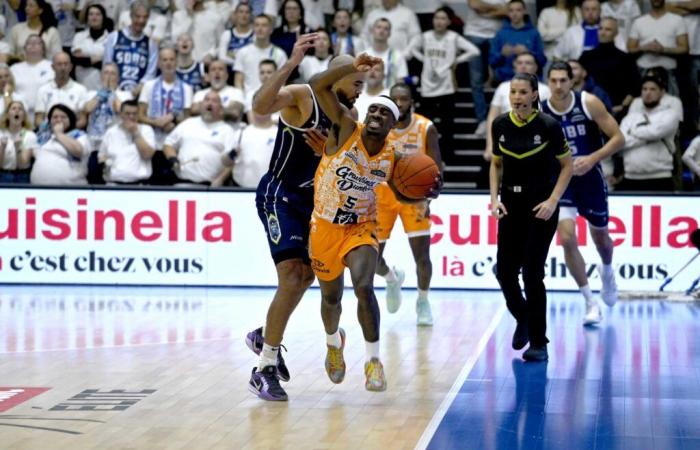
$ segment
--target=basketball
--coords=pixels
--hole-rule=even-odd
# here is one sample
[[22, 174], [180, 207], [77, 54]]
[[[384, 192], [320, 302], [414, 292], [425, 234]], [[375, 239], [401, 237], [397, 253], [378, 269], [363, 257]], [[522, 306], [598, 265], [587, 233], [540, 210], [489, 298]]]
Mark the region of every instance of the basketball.
[[394, 168], [393, 182], [396, 188], [401, 194], [410, 199], [425, 199], [435, 185], [440, 173], [439, 169], [433, 159], [425, 154], [417, 153], [418, 154], [405, 155], [396, 162]]

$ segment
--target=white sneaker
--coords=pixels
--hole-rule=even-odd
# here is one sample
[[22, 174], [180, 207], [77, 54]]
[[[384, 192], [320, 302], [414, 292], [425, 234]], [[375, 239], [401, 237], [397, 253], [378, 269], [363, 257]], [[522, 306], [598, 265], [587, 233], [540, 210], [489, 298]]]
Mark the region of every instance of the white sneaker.
[[618, 294], [614, 271], [611, 271], [609, 275], [604, 275], [602, 270], [599, 266], [598, 269], [602, 284], [600, 294], [605, 304], [611, 307], [615, 304], [617, 300]]
[[389, 313], [396, 313], [399, 309], [401, 305], [401, 287], [405, 279], [405, 272], [394, 267], [393, 270], [397, 281], [386, 283], [386, 297], [387, 309]]
[[480, 121], [474, 133], [474, 135], [481, 137], [485, 137], [487, 132], [487, 122], [485, 121]]
[[430, 304], [428, 300], [422, 300], [418, 299], [416, 304], [417, 322], [417, 326], [433, 326], [433, 321]]
[[596, 325], [600, 323], [602, 319], [602, 314], [596, 300], [594, 300], [591, 302], [586, 304], [586, 312], [584, 316], [583, 323], [584, 326], [591, 326]]

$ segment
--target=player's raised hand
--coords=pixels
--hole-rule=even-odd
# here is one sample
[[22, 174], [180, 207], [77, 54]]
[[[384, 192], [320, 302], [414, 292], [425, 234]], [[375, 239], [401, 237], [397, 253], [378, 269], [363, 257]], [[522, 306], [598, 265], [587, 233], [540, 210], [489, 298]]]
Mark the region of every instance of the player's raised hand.
[[307, 33], [299, 36], [296, 41], [293, 48], [291, 55], [289, 59], [297, 65], [301, 62], [305, 55], [308, 49], [312, 48], [316, 39], [318, 38], [318, 33]]
[[361, 72], [366, 72], [370, 70], [374, 66], [383, 62], [381, 58], [371, 56], [365, 53], [361, 53], [361, 54], [355, 57], [354, 65], [357, 70]]

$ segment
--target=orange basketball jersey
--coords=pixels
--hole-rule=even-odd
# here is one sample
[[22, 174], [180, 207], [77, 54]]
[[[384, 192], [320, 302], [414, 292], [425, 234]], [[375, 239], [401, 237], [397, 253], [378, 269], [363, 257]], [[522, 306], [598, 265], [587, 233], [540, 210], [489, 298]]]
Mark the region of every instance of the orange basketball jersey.
[[324, 154], [317, 170], [314, 183], [315, 189], [313, 217], [323, 219], [329, 222], [344, 225], [376, 220], [376, 198], [375, 189], [377, 185], [390, 179], [393, 171], [395, 146], [388, 138], [385, 145], [378, 154], [370, 157], [362, 142], [361, 135], [364, 125], [358, 122], [355, 131], [343, 146], [333, 155]]
[[419, 114], [413, 113], [410, 124], [405, 128], [400, 130], [395, 128], [390, 132], [388, 139], [392, 141], [397, 147], [398, 151], [406, 154], [423, 153], [427, 153], [426, 145], [428, 128], [432, 125], [432, 121], [425, 117]]

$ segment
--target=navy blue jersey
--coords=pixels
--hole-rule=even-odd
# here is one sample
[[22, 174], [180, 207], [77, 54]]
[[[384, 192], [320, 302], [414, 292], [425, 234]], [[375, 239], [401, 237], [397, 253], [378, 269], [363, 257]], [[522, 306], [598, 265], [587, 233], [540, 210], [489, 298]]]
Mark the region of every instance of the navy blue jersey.
[[202, 89], [204, 85], [204, 64], [200, 62], [196, 62], [187, 68], [177, 68], [176, 71], [177, 77], [184, 82], [192, 87], [194, 93]]
[[542, 104], [543, 111], [551, 116], [559, 122], [563, 130], [573, 156], [586, 156], [600, 149], [604, 143], [602, 135], [598, 126], [591, 117], [585, 105], [585, 96], [590, 94], [583, 92], [572, 92], [573, 101], [567, 111], [557, 111], [551, 107], [549, 99]]
[[117, 39], [113, 49], [113, 60], [119, 68], [120, 78], [120, 89], [128, 90], [138, 84], [145, 75], [147, 71], [149, 60], [149, 54], [150, 38], [145, 35], [138, 40], [134, 40], [128, 37], [120, 30], [117, 35]]
[[252, 29], [248, 34], [244, 36], [238, 36], [235, 32], [233, 27], [230, 31], [231, 35], [227, 48], [227, 52], [235, 53], [239, 49], [244, 46], [253, 42], [254, 35]]

